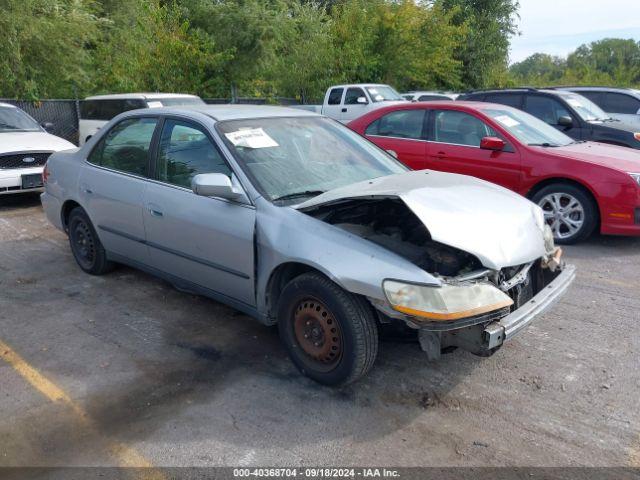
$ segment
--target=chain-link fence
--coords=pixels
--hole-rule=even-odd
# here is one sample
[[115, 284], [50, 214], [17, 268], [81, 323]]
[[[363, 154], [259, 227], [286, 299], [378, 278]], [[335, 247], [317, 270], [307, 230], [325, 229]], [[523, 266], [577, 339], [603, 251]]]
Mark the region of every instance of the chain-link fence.
[[74, 100], [49, 100], [27, 101], [4, 99], [0, 99], [0, 103], [7, 103], [19, 107], [35, 119], [40, 124], [49, 124], [47, 130], [48, 132], [65, 139], [77, 145], [78, 143], [78, 101]]

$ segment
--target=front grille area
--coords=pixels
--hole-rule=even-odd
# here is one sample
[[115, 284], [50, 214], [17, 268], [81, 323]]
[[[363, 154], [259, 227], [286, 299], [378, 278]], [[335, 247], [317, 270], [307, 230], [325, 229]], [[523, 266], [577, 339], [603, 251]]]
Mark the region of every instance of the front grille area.
[[29, 168], [44, 165], [52, 152], [26, 152], [22, 153], [13, 153], [0, 155], [0, 169], [10, 169]]

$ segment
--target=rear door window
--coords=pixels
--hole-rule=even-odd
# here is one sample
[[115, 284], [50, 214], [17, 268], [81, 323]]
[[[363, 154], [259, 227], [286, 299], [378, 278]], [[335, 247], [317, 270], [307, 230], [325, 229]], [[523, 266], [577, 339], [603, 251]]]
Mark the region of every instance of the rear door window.
[[423, 130], [424, 132], [424, 122], [426, 110], [422, 109], [414, 110], [402, 110], [389, 113], [378, 119], [367, 127], [364, 135], [370, 135], [412, 139], [424, 139]]
[[142, 117], [126, 119], [118, 123], [101, 139], [88, 157], [89, 162], [96, 165], [143, 177], [149, 176], [149, 152], [154, 132], [158, 122], [157, 118]]

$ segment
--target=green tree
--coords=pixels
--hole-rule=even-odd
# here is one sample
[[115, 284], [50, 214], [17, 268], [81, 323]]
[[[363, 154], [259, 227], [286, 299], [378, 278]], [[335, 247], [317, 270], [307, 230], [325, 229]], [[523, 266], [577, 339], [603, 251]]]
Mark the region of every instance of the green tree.
[[565, 74], [566, 68], [566, 60], [559, 57], [541, 53], [537, 53], [522, 61], [511, 66], [510, 71], [516, 84], [522, 85], [541, 86], [555, 84], [561, 80]]
[[447, 10], [456, 12], [453, 20], [459, 25], [464, 25], [468, 27], [465, 39], [456, 50], [456, 58], [463, 63], [462, 83], [468, 88], [481, 88], [505, 84], [508, 79], [508, 57], [511, 37], [517, 33], [516, 23], [519, 4], [518, 0], [434, 0]]
[[0, 0], [0, 92], [0, 96], [37, 99], [38, 98], [73, 97], [77, 89], [82, 90], [91, 84], [90, 54], [86, 47], [97, 38], [101, 20], [96, 16], [91, 3], [84, 0]]
[[189, 23], [175, 3], [156, 0], [144, 0], [135, 4], [124, 2], [111, 2], [110, 23], [104, 28], [103, 34], [95, 49], [93, 63], [95, 74], [93, 89], [99, 92], [156, 91], [167, 91], [201, 93], [212, 89], [226, 55], [215, 50], [215, 43], [199, 31], [191, 29]]

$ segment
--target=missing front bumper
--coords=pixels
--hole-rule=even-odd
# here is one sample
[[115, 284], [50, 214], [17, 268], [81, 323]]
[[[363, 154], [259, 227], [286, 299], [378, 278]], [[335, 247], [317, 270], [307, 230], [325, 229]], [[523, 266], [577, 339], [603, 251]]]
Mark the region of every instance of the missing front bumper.
[[422, 349], [426, 352], [430, 361], [439, 358], [441, 350], [448, 347], [458, 347], [478, 355], [488, 356], [504, 343], [519, 333], [560, 299], [565, 293], [575, 278], [575, 266], [567, 265], [560, 274], [540, 291], [530, 300], [522, 305], [512, 313], [488, 324], [481, 324], [440, 332], [424, 329], [419, 330], [419, 338]]
[[575, 267], [571, 265], [567, 265], [561, 273], [541, 291], [533, 298], [524, 304], [519, 308], [499, 321], [493, 322], [486, 327], [483, 332], [483, 343], [486, 348], [490, 350], [511, 339], [525, 328], [533, 321], [558, 301], [565, 293], [575, 278]]

